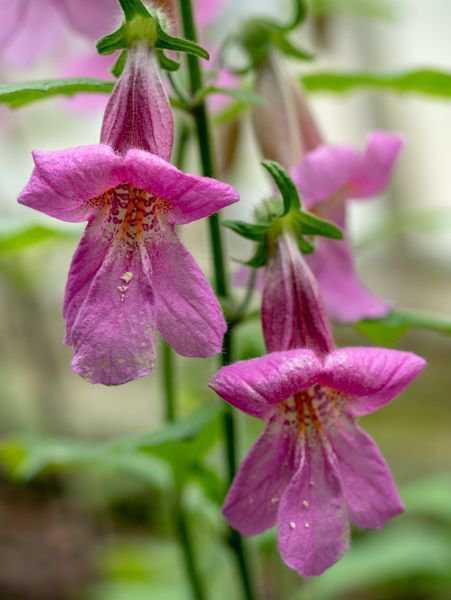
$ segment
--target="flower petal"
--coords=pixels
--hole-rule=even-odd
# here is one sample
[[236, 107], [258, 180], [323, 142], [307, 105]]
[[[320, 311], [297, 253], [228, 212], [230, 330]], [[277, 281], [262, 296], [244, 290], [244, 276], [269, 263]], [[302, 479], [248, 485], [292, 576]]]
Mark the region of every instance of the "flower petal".
[[242, 463], [225, 500], [223, 511], [224, 515], [232, 526], [244, 535], [255, 535], [275, 525], [280, 498], [294, 473], [298, 462], [296, 458], [297, 432], [292, 430], [284, 431], [283, 424], [274, 417], [254, 445]]
[[110, 248], [110, 244], [105, 240], [102, 227], [103, 223], [103, 217], [99, 214], [96, 219], [89, 222], [72, 259], [66, 286], [64, 304], [63, 315], [66, 322], [66, 333], [65, 344], [72, 345], [71, 331], [80, 309], [88, 293], [95, 276], [101, 267]]
[[238, 193], [230, 186], [214, 179], [184, 173], [157, 156], [138, 150], [130, 150], [125, 157], [125, 163], [127, 170], [129, 182], [137, 187], [145, 190], [154, 195], [171, 203], [169, 218], [171, 223], [184, 224], [209, 216], [239, 199]]
[[294, 394], [313, 385], [317, 380], [321, 369], [321, 365], [315, 353], [309, 350], [302, 349], [283, 352], [274, 352], [259, 358], [238, 362], [222, 368], [212, 379], [209, 384], [224, 400], [243, 411], [253, 416], [264, 418], [272, 415], [274, 405], [287, 399]]
[[375, 411], [389, 402], [400, 393], [419, 373], [426, 365], [425, 360], [412, 353], [389, 349], [366, 347], [341, 348], [333, 352], [327, 357], [323, 372], [320, 378], [322, 384], [345, 393], [352, 397], [349, 407], [350, 412], [355, 416], [364, 415]]
[[348, 184], [348, 188], [350, 191], [349, 197], [354, 198], [367, 198], [382, 193], [388, 184], [396, 161], [403, 145], [403, 140], [400, 135], [381, 131], [376, 131], [369, 136], [367, 146], [364, 154], [360, 156]]
[[152, 278], [155, 294], [157, 326], [161, 334], [172, 347], [179, 353], [186, 356], [210, 356], [220, 352], [224, 334], [227, 328], [221, 308], [209, 283], [190, 254], [179, 241], [174, 233], [171, 238], [149, 245], [149, 252], [152, 268]]
[[121, 182], [117, 168], [120, 164], [121, 158], [116, 156], [110, 147], [102, 145], [88, 145], [67, 150], [46, 152], [33, 152], [35, 167], [28, 183], [18, 199], [20, 203], [62, 220], [72, 222], [86, 221], [93, 212], [93, 208], [88, 205], [87, 201], [103, 193]]
[[343, 416], [333, 429], [328, 430], [328, 436], [335, 454], [345, 497], [347, 502], [351, 519], [358, 527], [369, 528], [379, 528], [389, 519], [403, 512], [404, 508], [389, 468], [379, 450], [370, 436], [359, 427], [351, 418]]
[[319, 575], [338, 560], [349, 547], [349, 525], [346, 505], [337, 471], [332, 458], [313, 433], [306, 442], [304, 458], [299, 469], [281, 499], [278, 515], [278, 538], [280, 555], [286, 564], [303, 576]]
[[291, 170], [291, 174], [296, 184], [299, 188], [307, 208], [311, 209], [319, 202], [331, 196], [345, 187], [355, 169], [359, 158], [358, 152], [354, 148], [347, 146], [342, 146], [322, 145], [306, 155], [299, 165]]
[[119, 24], [121, 17], [116, 0], [56, 0], [55, 5], [61, 10], [73, 29], [85, 36], [94, 40], [111, 32], [115, 26]]
[[319, 237], [316, 242], [315, 252], [306, 258], [308, 263], [317, 279], [323, 301], [328, 315], [334, 320], [340, 322], [353, 322], [366, 318], [376, 318], [384, 316], [389, 312], [391, 306], [370, 292], [359, 279], [355, 269], [351, 248], [347, 239], [339, 240], [329, 240]]
[[334, 346], [330, 327], [322, 303], [315, 278], [299, 250], [293, 236], [285, 234], [278, 238], [276, 253], [265, 270], [265, 279], [262, 302], [262, 326], [266, 344], [269, 351], [286, 350], [305, 347], [320, 353], [327, 354]]
[[125, 251], [121, 251], [113, 244], [101, 267], [95, 276], [70, 330], [70, 341], [74, 349], [73, 370], [93, 383], [102, 383], [106, 385], [117, 385], [146, 375], [153, 369], [155, 354], [153, 337], [154, 327], [154, 318], [153, 295], [150, 283], [150, 263], [145, 249], [141, 247], [141, 253], [136, 251], [131, 259]]
[[111, 95], [105, 110], [101, 134], [101, 143], [109, 145], [117, 152], [123, 154], [130, 148], [137, 148], [157, 155], [166, 160], [170, 159], [173, 143], [173, 115], [166, 90], [161, 77], [155, 53], [148, 48], [147, 44], [142, 43], [129, 48], [127, 59], [124, 70]]

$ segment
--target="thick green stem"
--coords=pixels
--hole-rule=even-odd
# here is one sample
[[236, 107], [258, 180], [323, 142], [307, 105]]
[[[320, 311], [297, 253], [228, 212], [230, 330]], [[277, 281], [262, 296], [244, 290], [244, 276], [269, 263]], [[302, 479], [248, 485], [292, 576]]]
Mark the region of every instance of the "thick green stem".
[[[214, 283], [216, 292], [220, 298], [226, 300], [229, 295], [229, 284], [219, 214], [214, 214], [209, 219], [209, 231], [214, 273]], [[203, 176], [215, 177], [215, 168], [213, 146], [205, 100], [197, 103], [192, 111], [196, 132]], [[230, 529], [229, 534], [229, 543], [235, 557], [239, 572], [243, 595], [246, 600], [252, 600], [256, 597], [253, 588], [248, 561], [243, 540], [238, 532]], [[230, 407], [224, 409], [223, 426], [229, 482], [235, 477], [237, 464], [237, 435], [234, 415]], [[197, 34], [193, 15], [192, 0], [178, 0], [185, 38], [197, 42]], [[203, 88], [203, 75], [197, 56], [187, 55], [187, 59], [190, 90], [192, 97], [196, 97]], [[221, 360], [222, 366], [230, 363], [232, 359], [233, 326], [225, 335]]]
[[[193, 545], [185, 512], [183, 507], [182, 486], [174, 475], [175, 483], [174, 518], [178, 539], [183, 556], [187, 576], [190, 583], [191, 591], [193, 600], [206, 600], [207, 596], [205, 592], [201, 575], [197, 563]], [[164, 342], [162, 344], [162, 385], [164, 397], [165, 411], [166, 422], [171, 423], [176, 420], [176, 395], [174, 354], [170, 346]]]

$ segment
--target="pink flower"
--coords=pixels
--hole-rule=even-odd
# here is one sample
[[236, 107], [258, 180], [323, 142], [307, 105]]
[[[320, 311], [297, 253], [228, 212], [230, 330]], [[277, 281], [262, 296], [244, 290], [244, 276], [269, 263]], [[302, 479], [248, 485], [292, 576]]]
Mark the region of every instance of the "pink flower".
[[139, 148], [158, 155], [166, 160], [170, 159], [173, 142], [173, 117], [167, 93], [160, 75], [157, 59], [153, 51], [144, 43], [139, 43], [129, 48], [127, 60], [124, 70], [115, 87], [106, 107], [101, 134], [101, 143], [108, 144], [118, 152], [124, 153], [131, 148]]
[[94, 40], [113, 29], [120, 15], [119, 6], [116, 0], [0, 0], [0, 20], [2, 24], [0, 35], [0, 50], [3, 59], [14, 64], [23, 65], [30, 65], [62, 43], [64, 39], [65, 30], [67, 26], [88, 39]]
[[[322, 145], [307, 154], [298, 166], [292, 169], [292, 176], [299, 188], [308, 209], [336, 223], [346, 232], [346, 204], [348, 200], [369, 198], [383, 192], [389, 182], [394, 165], [402, 146], [402, 140], [399, 135], [379, 131], [370, 134], [365, 152], [361, 153], [349, 146]], [[346, 237], [341, 241], [322, 239], [317, 240], [315, 252], [307, 259], [318, 281], [326, 308], [330, 316], [337, 321], [350, 322], [365, 318], [375, 318], [383, 316], [389, 312], [390, 308], [385, 302], [372, 294], [360, 281], [355, 271], [354, 262], [349, 241]]]
[[277, 352], [222, 368], [209, 384], [224, 400], [248, 414], [264, 420], [267, 426], [242, 464], [225, 501], [224, 514], [233, 527], [245, 535], [257, 534], [277, 524], [279, 549], [286, 564], [303, 576], [319, 575], [338, 560], [349, 546], [349, 520], [364, 528], [381, 528], [386, 520], [402, 512], [403, 507], [390, 471], [374, 442], [357, 424], [356, 418], [378, 410], [402, 391], [424, 367], [425, 362], [415, 354], [377, 348], [345, 348], [318, 355], [307, 349]]
[[291, 233], [286, 232], [277, 239], [275, 251], [265, 271], [262, 304], [262, 326], [266, 344], [269, 351], [286, 350], [303, 347], [307, 347], [321, 354], [325, 354], [334, 348], [334, 344], [328, 321], [322, 306], [316, 281], [298, 248], [296, 241]]
[[62, 220], [72, 222], [88, 221], [88, 225], [72, 261], [65, 296], [66, 341], [74, 349], [73, 370], [94, 383], [119, 384], [147, 375], [153, 368], [155, 354], [153, 336], [155, 328], [181, 354], [188, 356], [208, 356], [219, 352], [226, 326], [221, 309], [209, 284], [192, 257], [179, 241], [174, 227], [206, 216], [239, 199], [233, 188], [215, 180], [183, 173], [159, 157], [142, 150], [131, 149], [121, 156], [107, 145], [100, 144], [59, 151], [34, 153], [35, 167], [30, 180], [19, 199], [20, 203]]

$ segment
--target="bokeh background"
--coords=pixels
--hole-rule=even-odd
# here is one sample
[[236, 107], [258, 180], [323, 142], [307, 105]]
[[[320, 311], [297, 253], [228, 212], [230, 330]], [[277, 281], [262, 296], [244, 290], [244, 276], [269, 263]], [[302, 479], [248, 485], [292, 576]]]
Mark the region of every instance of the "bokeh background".
[[[161, 368], [148, 378], [115, 388], [90, 385], [70, 371], [71, 351], [62, 344], [64, 326], [61, 310], [66, 274], [82, 228], [76, 225], [65, 225], [18, 206], [15, 199], [32, 171], [31, 149], [52, 149], [97, 142], [104, 98], [85, 106], [79, 101], [55, 98], [16, 111], [0, 108], [0, 497], [0, 597], [5, 599], [180, 600], [191, 597], [174, 535], [174, 487], [170, 464], [183, 458], [163, 450], [104, 455], [97, 444], [127, 436], [136, 439], [159, 429], [162, 421]], [[396, 325], [377, 332], [368, 327], [339, 327], [336, 331], [339, 344], [390, 343], [425, 356], [430, 364], [422, 377], [390, 406], [364, 420], [364, 426], [376, 439], [396, 475], [408, 511], [379, 531], [355, 531], [352, 550], [321, 578], [303, 581], [283, 566], [277, 555], [273, 531], [249, 542], [262, 600], [446, 600], [451, 598], [451, 336], [451, 265], [451, 100], [415, 95], [360, 91], [344, 95], [309, 94], [314, 112], [329, 142], [362, 144], [371, 129], [393, 129], [405, 135], [406, 145], [387, 196], [351, 207], [351, 224], [359, 272], [368, 285], [399, 308], [431, 314], [432, 327], [410, 328]], [[451, 4], [445, 0], [314, 0], [314, 15], [298, 35], [304, 44], [314, 49], [317, 57], [313, 64], [287, 63], [294, 77], [321, 69], [393, 71], [423, 67], [451, 68]], [[232, 560], [220, 538], [225, 534], [217, 506], [223, 460], [215, 420], [200, 430], [200, 444], [185, 443], [198, 470], [185, 489], [184, 499], [210, 599], [240, 598]], [[247, 217], [269, 187], [262, 175], [247, 113], [241, 114], [243, 137], [227, 177], [240, 191], [243, 199], [229, 214]], [[75, 58], [90, 50], [87, 43], [68, 31], [53, 54], [20, 66], [0, 56], [1, 83], [60, 76]], [[175, 377], [179, 390], [182, 416], [216, 403], [205, 384], [216, 362], [177, 358]], [[234, 0], [208, 34], [215, 42], [251, 14], [282, 14], [289, 2]], [[205, 222], [184, 228], [184, 241], [208, 273], [209, 257]], [[258, 320], [240, 326], [238, 357], [247, 357], [262, 351]], [[254, 440], [260, 425], [247, 417], [239, 416], [242, 453]], [[228, 247], [233, 258], [246, 257], [250, 250], [230, 236]], [[197, 462], [208, 451], [206, 469]], [[189, 166], [196, 170], [194, 146]]]

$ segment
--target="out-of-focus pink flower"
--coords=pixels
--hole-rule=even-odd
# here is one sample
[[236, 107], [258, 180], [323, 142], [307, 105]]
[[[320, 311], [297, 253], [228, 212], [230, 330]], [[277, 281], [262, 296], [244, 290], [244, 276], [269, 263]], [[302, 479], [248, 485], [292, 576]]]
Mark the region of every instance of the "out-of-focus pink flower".
[[28, 66], [36, 62], [43, 56], [48, 54], [63, 42], [66, 29], [69, 28], [92, 41], [113, 29], [119, 18], [120, 13], [119, 6], [115, 0], [0, 0], [0, 20], [2, 24], [0, 35], [0, 55], [2, 60], [19, 66]]
[[66, 323], [66, 342], [74, 348], [73, 370], [94, 383], [120, 384], [147, 374], [153, 369], [155, 355], [153, 333], [156, 328], [176, 351], [187, 356], [208, 356], [219, 352], [226, 327], [220, 306], [209, 284], [192, 257], [178, 240], [174, 225], [187, 223], [208, 216], [239, 198], [233, 188], [216, 180], [185, 174], [157, 156], [141, 150], [130, 150], [124, 155], [118, 155], [108, 146], [100, 144], [53, 152], [34, 152], [35, 169], [18, 202], [64, 221], [77, 222], [88, 220], [88, 225], [73, 259], [66, 289], [64, 312]]
[[131, 148], [138, 148], [158, 155], [166, 160], [170, 159], [173, 142], [173, 116], [167, 93], [162, 81], [156, 56], [152, 50], [144, 43], [139, 43], [129, 48], [126, 64], [108, 102], [105, 112], [101, 134], [101, 143], [110, 145], [113, 149], [122, 154]]
[[376, 318], [387, 314], [390, 309], [388, 304], [374, 295], [362, 284], [356, 273], [350, 243], [346, 236], [346, 205], [348, 200], [369, 198], [383, 192], [389, 183], [393, 168], [402, 146], [402, 137], [392, 133], [378, 131], [369, 135], [366, 148], [363, 153], [350, 146], [322, 145], [305, 156], [298, 166], [293, 168], [291, 173], [300, 190], [307, 208], [334, 222], [344, 230], [345, 238], [341, 241], [318, 238], [315, 251], [308, 260], [318, 281], [325, 305], [329, 315], [337, 321], [350, 322], [365, 318]]
[[358, 425], [355, 418], [378, 410], [402, 391], [424, 367], [425, 362], [415, 354], [377, 348], [346, 348], [319, 355], [308, 349], [274, 352], [263, 357], [238, 363], [222, 368], [209, 384], [224, 400], [248, 414], [264, 420], [267, 426], [242, 464], [225, 501], [224, 514], [232, 526], [245, 535], [257, 534], [277, 524], [279, 549], [286, 564], [303, 576], [319, 575], [338, 560], [349, 546], [349, 520], [364, 528], [381, 528], [385, 521], [402, 512], [403, 507], [390, 471], [373, 440]]

